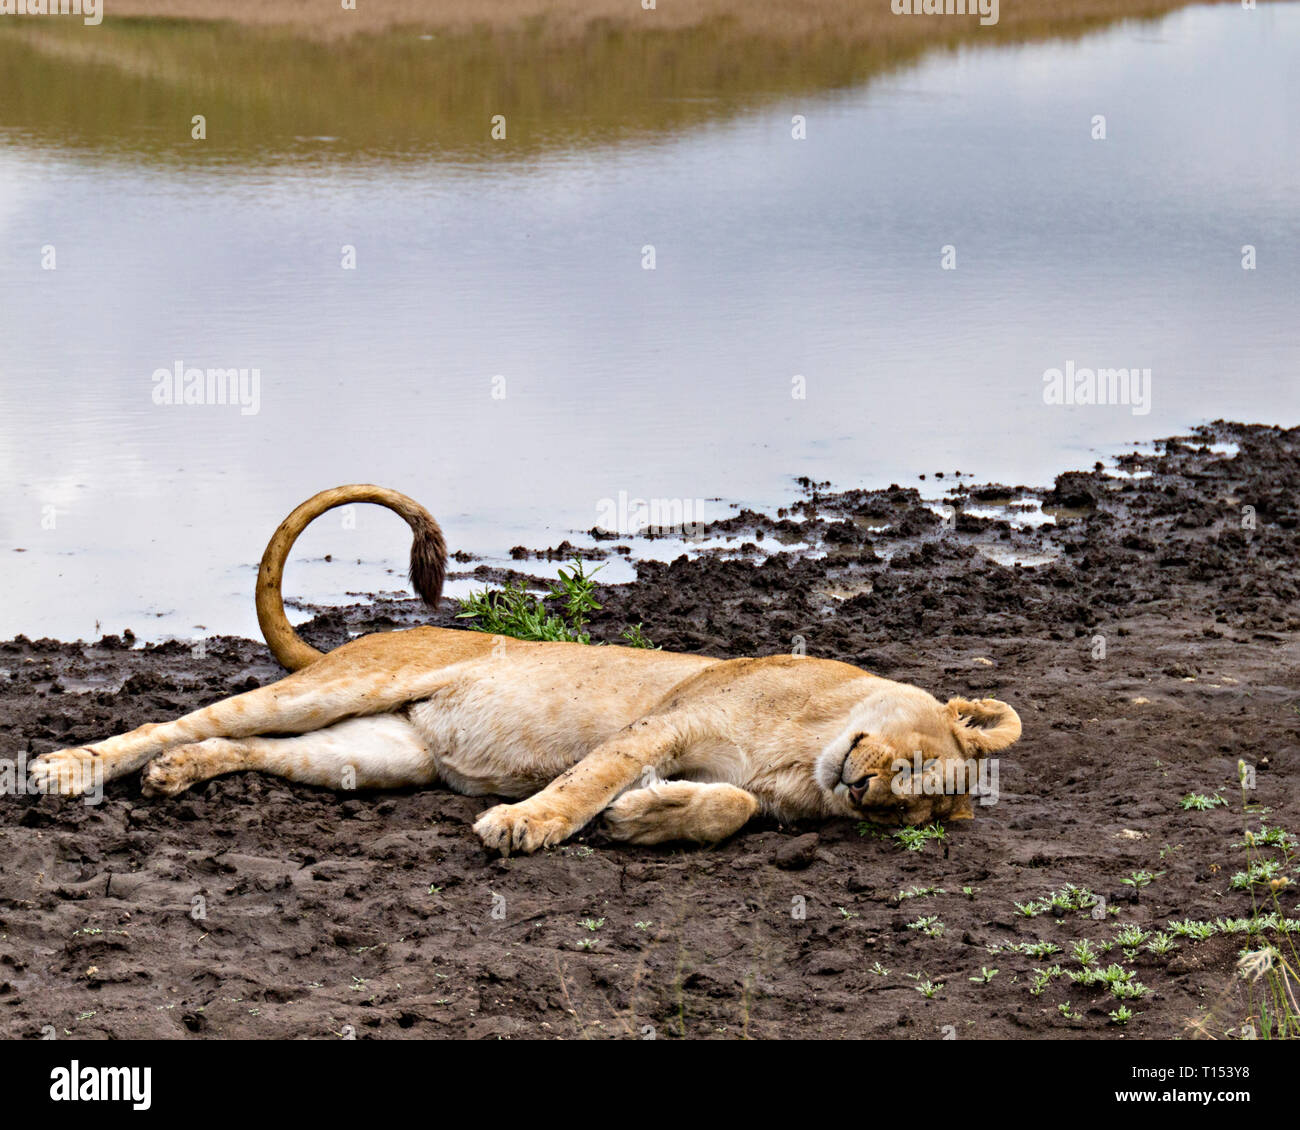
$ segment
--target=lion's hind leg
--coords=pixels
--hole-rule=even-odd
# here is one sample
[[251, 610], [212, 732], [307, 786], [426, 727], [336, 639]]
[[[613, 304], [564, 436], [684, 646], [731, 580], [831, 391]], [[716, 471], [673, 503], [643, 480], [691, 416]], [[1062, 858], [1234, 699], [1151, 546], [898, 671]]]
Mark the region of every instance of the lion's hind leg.
[[[437, 669], [426, 671], [420, 661], [391, 662], [381, 648], [389, 640], [382, 634], [372, 644], [369, 636], [340, 648], [302, 670], [272, 684], [223, 699], [172, 721], [147, 724], [88, 746], [48, 752], [32, 762], [28, 773], [35, 789], [72, 795], [90, 790], [89, 782], [103, 783], [135, 771], [171, 748], [197, 745], [209, 739], [245, 739], [261, 734], [308, 734], [352, 716], [379, 716], [431, 692], [443, 676]], [[370, 653], [358, 649], [363, 643], [370, 647]]]
[[414, 726], [401, 715], [387, 714], [348, 720], [304, 735], [285, 737], [212, 738], [173, 748], [151, 761], [142, 777], [144, 794], [174, 796], [202, 781], [234, 771], [254, 770], [273, 774], [293, 781], [341, 790], [391, 788], [431, 783], [436, 777], [436, 759]]
[[676, 841], [686, 841], [704, 844], [717, 843], [736, 832], [755, 815], [759, 807], [758, 798], [745, 790], [726, 783], [700, 783], [685, 781], [667, 781], [625, 792], [603, 812], [607, 830], [614, 839], [637, 844], [653, 844]]

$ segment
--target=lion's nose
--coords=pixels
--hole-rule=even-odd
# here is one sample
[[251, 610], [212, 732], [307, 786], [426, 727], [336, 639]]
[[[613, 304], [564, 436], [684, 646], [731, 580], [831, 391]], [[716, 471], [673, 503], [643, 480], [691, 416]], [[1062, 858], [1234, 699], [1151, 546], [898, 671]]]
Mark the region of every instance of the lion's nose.
[[869, 787], [874, 775], [868, 774], [854, 782], [845, 782], [850, 796], [855, 804], [860, 803], [865, 795]]

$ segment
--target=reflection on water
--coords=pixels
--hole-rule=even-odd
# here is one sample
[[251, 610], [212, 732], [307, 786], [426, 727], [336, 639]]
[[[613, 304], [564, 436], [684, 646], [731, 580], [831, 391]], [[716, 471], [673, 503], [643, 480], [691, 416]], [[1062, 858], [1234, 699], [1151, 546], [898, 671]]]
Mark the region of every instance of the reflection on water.
[[[919, 55], [923, 41], [848, 44], [831, 35], [802, 40], [796, 52], [779, 40], [743, 35], [727, 23], [680, 31], [615, 32], [595, 26], [576, 42], [535, 33], [469, 32], [453, 36], [369, 35], [341, 42], [311, 42], [288, 33], [254, 32], [223, 24], [134, 21], [106, 24], [90, 35], [75, 27], [14, 25], [0, 33], [0, 127], [31, 140], [113, 156], [207, 165], [222, 161], [279, 161], [307, 158], [340, 162], [355, 158], [469, 160], [510, 156], [680, 132], [764, 100], [853, 86]], [[201, 152], [190, 141], [190, 116], [202, 112], [212, 125]], [[497, 114], [505, 118], [507, 147], [494, 143], [490, 124]]]
[[[693, 28], [627, 29], [598, 22], [569, 34], [552, 33], [539, 21], [520, 30], [482, 29], [435, 35], [400, 32], [321, 42], [287, 31], [245, 29], [233, 24], [163, 20], [111, 20], [88, 32], [73, 21], [7, 21], [0, 24], [0, 130], [42, 144], [118, 157], [212, 166], [222, 161], [353, 160], [357, 158], [475, 160], [675, 133], [784, 97], [851, 88], [937, 48], [1012, 42], [1062, 33], [1062, 24], [1019, 11], [991, 29], [969, 20], [918, 21], [845, 12], [830, 13], [830, 31], [769, 27], [749, 10], [743, 19], [719, 19]], [[190, 142], [191, 115], [203, 114], [212, 126], [201, 150]], [[505, 118], [508, 147], [493, 143], [489, 124], [497, 114]], [[1076, 37], [1099, 21], [1076, 18], [1064, 25]]]
[[[940, 53], [901, 70], [829, 41], [814, 61], [766, 47], [724, 58], [725, 29], [651, 37], [593, 37], [580, 58], [482, 39], [474, 49], [396, 37], [333, 47], [167, 23], [31, 42], [28, 29], [0, 35], [0, 550], [5, 589], [0, 632], [81, 636], [130, 626], [142, 637], [206, 630], [253, 633], [252, 569], [272, 528], [302, 497], [340, 481], [382, 481], [419, 497], [444, 521], [452, 546], [503, 559], [514, 544], [553, 544], [596, 523], [604, 500], [631, 497], [782, 504], [800, 473], [844, 486], [915, 482], [920, 473], [961, 470], [987, 480], [1035, 484], [1116, 448], [1219, 416], [1296, 423], [1296, 280], [1300, 275], [1300, 150], [1293, 111], [1300, 60], [1300, 5], [1187, 9], [1148, 29], [1125, 25], [1077, 41]], [[389, 514], [358, 510], [354, 526], [326, 518], [304, 537], [286, 587], [315, 600], [401, 583], [406, 528]], [[1151, 368], [1152, 410], [1043, 404], [1042, 373], [1074, 366]], [[176, 365], [259, 371], [259, 410], [155, 402], [153, 373]], [[493, 113], [509, 120], [506, 142], [486, 138]], [[190, 118], [207, 116], [208, 141], [189, 141]], [[1092, 141], [1089, 123], [1105, 113], [1109, 139]], [[1244, 244], [1257, 247], [1258, 270], [1241, 270]], [[957, 270], [941, 270], [942, 247], [955, 247]], [[807, 140], [791, 138], [794, 114], [806, 117]]]

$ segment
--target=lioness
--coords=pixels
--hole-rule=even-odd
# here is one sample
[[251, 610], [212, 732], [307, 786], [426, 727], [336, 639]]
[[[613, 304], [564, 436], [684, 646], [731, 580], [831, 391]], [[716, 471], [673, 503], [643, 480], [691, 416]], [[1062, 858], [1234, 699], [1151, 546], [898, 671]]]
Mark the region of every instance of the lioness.
[[921, 689], [874, 676], [842, 662], [787, 656], [727, 660], [616, 646], [525, 642], [468, 631], [425, 627], [362, 637], [324, 655], [301, 640], [287, 620], [280, 591], [284, 562], [296, 538], [313, 519], [333, 507], [354, 502], [380, 503], [401, 515], [413, 529], [410, 580], [432, 607], [440, 600], [447, 556], [442, 530], [426, 510], [401, 493], [371, 485], [352, 485], [321, 492], [294, 510], [275, 532], [261, 561], [256, 598], [260, 626], [275, 657], [294, 673], [269, 686], [236, 695], [170, 722], [146, 725], [91, 746], [45, 753], [29, 772], [36, 787], [72, 794], [84, 790], [99, 770], [109, 780], [145, 766], [143, 792], [172, 796], [217, 775], [253, 768], [314, 785], [338, 788], [385, 788], [442, 783], [464, 794], [524, 798], [485, 811], [473, 827], [490, 850], [530, 852], [562, 842], [601, 813], [613, 838], [643, 845], [675, 840], [712, 844], [736, 832], [760, 810], [783, 820], [840, 816], [907, 824], [972, 816], [969, 792], [923, 789], [917, 776], [900, 788], [896, 763], [922, 764], [925, 778], [952, 781], [953, 766], [964, 770], [1018, 739], [1022, 727], [1015, 710], [1001, 701], [952, 699], [945, 705]]

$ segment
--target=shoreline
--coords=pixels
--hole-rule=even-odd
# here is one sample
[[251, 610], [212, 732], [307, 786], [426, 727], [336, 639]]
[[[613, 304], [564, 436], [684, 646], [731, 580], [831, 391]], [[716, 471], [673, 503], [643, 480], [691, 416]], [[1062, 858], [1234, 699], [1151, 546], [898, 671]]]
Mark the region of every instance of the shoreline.
[[[800, 476], [791, 479], [799, 494], [787, 505], [768, 509], [745, 506], [722, 518], [695, 524], [691, 532], [701, 546], [671, 560], [638, 555], [637, 549], [664, 539], [680, 540], [680, 531], [648, 531], [625, 535], [602, 530], [572, 531], [586, 539], [576, 546], [568, 537], [549, 547], [513, 546], [508, 552], [513, 564], [452, 550], [447, 580], [471, 581], [476, 589], [520, 580], [539, 590], [549, 586], [552, 576], [528, 570], [529, 561], [565, 565], [575, 557], [594, 563], [619, 560], [635, 572], [632, 581], [597, 583], [618, 607], [624, 603], [617, 594], [655, 585], [682, 571], [726, 570], [732, 566], [788, 569], [792, 583], [807, 584], [836, 600], [857, 570], [886, 563], [895, 569], [908, 569], [914, 561], [979, 564], [1033, 577], [1053, 564], [1064, 569], [1095, 539], [1099, 502], [1120, 504], [1126, 545], [1154, 552], [1155, 542], [1135, 533], [1134, 502], [1152, 494], [1154, 477], [1189, 459], [1219, 470], [1252, 458], [1241, 442], [1263, 442], [1271, 458], [1300, 428], [1215, 421], [1184, 433], [1118, 449], [1108, 467], [1098, 460], [1092, 469], [1057, 473], [1051, 486], [987, 482], [970, 472], [937, 472], [913, 476], [934, 490], [923, 494], [918, 487], [841, 488]], [[356, 633], [393, 625], [465, 627], [453, 617], [448, 596], [435, 613], [413, 597], [377, 589], [350, 603], [325, 605], [285, 592], [286, 606], [313, 614], [298, 627], [317, 647], [334, 648]], [[147, 640], [128, 623], [122, 632], [91, 640], [65, 640], [19, 633], [0, 645], [121, 649], [124, 635], [137, 652], [210, 640], [261, 647], [260, 641], [220, 631], [190, 640]], [[1166, 564], [1187, 564], [1183, 558], [1167, 554], [1157, 559], [1163, 577]], [[1300, 630], [1300, 615], [1285, 617], [1286, 630]], [[599, 627], [614, 619], [610, 613], [595, 616], [594, 626]], [[1275, 491], [1267, 491], [1269, 508], [1280, 505]], [[1199, 578], [1209, 566], [1198, 562], [1194, 571]], [[1016, 515], [1034, 515], [1027, 523]]]

